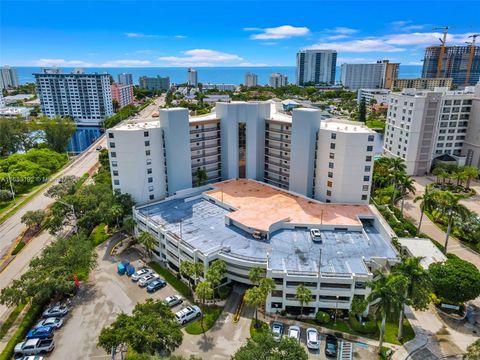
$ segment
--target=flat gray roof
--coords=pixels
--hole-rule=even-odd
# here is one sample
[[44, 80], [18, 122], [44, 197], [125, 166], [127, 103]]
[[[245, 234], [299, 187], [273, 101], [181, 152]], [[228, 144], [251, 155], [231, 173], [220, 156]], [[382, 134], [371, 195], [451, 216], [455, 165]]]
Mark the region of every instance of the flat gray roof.
[[270, 240], [256, 240], [248, 233], [235, 226], [225, 224], [225, 215], [231, 212], [203, 198], [197, 198], [189, 201], [182, 199], [169, 200], [145, 206], [138, 209], [141, 215], [148, 218], [151, 223], [161, 227], [181, 238], [187, 243], [207, 255], [222, 248], [229, 248], [229, 255], [259, 261], [266, 261], [268, 256], [269, 268], [276, 270], [311, 272], [317, 272], [321, 252], [321, 271], [342, 274], [367, 274], [368, 270], [362, 259], [368, 260], [372, 257], [395, 258], [396, 254], [391, 245], [371, 226], [365, 223], [364, 228], [366, 235], [360, 232], [340, 231], [322, 231], [322, 243], [312, 242], [309, 231], [305, 229], [282, 229], [271, 234]]

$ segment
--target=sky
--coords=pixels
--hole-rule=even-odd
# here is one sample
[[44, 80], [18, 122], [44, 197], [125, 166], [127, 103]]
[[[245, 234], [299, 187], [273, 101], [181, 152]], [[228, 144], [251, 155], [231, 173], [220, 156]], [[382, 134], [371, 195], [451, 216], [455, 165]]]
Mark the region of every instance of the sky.
[[295, 65], [295, 55], [298, 50], [308, 48], [336, 49], [338, 53], [338, 63], [370, 63], [382, 58], [408, 65], [421, 65], [425, 46], [439, 43], [440, 31], [431, 28], [449, 26], [448, 44], [464, 44], [470, 34], [480, 33], [480, 1], [431, 0], [427, 1], [404, 0], [400, 1], [284, 1], [280, 0], [248, 1], [181, 1], [141, 1], [113, 0], [84, 1], [66, 0], [48, 1], [0, 0], [0, 65], [25, 66], [104, 67], [136, 67], [168, 66], [189, 67], [220, 66], [284, 66]]

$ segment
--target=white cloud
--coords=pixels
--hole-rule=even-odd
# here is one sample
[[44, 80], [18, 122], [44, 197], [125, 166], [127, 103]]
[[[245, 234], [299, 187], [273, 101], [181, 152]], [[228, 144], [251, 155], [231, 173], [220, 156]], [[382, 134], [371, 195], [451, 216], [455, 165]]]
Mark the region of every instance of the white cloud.
[[424, 28], [426, 26], [424, 25], [418, 25], [412, 24], [413, 20], [401, 20], [399, 21], [394, 21], [389, 24], [394, 28], [394, 29], [404, 31], [420, 30]]
[[128, 33], [124, 33], [124, 35], [130, 38], [147, 38], [158, 37], [158, 35], [148, 34], [138, 33], [130, 32], [126, 32]]
[[329, 32], [344, 35], [350, 35], [354, 34], [358, 32], [358, 30], [356, 29], [345, 27], [334, 27], [336, 28], [326, 29], [327, 32]]
[[114, 60], [108, 61], [100, 65], [102, 67], [139, 67], [151, 65], [151, 62], [147, 60], [138, 60], [126, 59], [122, 59], [120, 60]]
[[341, 42], [324, 42], [315, 44], [307, 48], [314, 49], [333, 49], [339, 52], [354, 52], [358, 53], [367, 52], [397, 52], [404, 51], [404, 49], [391, 45], [380, 39], [370, 38], [372, 39], [364, 39], [352, 40]]
[[90, 67], [94, 66], [94, 64], [87, 62], [79, 60], [72, 60], [60, 59], [56, 58], [58, 59], [40, 59], [33, 62], [35, 66], [43, 67], [44, 66], [52, 66], [77, 67]]
[[193, 49], [191, 50], [185, 51], [182, 53], [186, 56], [167, 56], [159, 57], [158, 60], [170, 63], [173, 66], [212, 66], [219, 63], [228, 63], [235, 62], [244, 60], [240, 56], [236, 55], [208, 49]]
[[251, 35], [250, 38], [254, 40], [263, 40], [282, 39], [296, 37], [305, 36], [309, 34], [310, 30], [306, 27], [297, 27], [289, 25], [285, 25], [277, 27], [260, 29], [258, 28], [246, 28], [243, 30], [250, 31], [260, 31], [260, 33]]
[[184, 39], [188, 37], [184, 35], [183, 35], [175, 35], [174, 38], [179, 39]]
[[268, 64], [260, 63], [243, 62], [236, 65], [234, 66], [245, 67], [262, 67], [269, 66]]
[[80, 60], [53, 59], [52, 59], [41, 59], [33, 61], [33, 66], [45, 67], [49, 66], [64, 67], [137, 67], [153, 65], [150, 61], [146, 60], [123, 59], [117, 60], [111, 60], [101, 63], [93, 63]]

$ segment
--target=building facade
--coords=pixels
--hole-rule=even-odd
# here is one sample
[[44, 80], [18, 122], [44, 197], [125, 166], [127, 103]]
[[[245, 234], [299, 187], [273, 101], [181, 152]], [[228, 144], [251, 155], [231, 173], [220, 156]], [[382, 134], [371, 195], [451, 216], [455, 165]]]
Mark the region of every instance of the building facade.
[[433, 90], [438, 87], [443, 87], [448, 89], [452, 88], [453, 82], [453, 78], [416, 78], [414, 79], [398, 79], [394, 80], [392, 84], [391, 89], [397, 89], [401, 90], [407, 88], [413, 88], [421, 90]]
[[255, 74], [249, 72], [245, 74], [245, 78], [244, 85], [246, 87], [254, 87], [258, 86], [258, 76]]
[[112, 101], [117, 101], [117, 102], [121, 108], [127, 105], [132, 104], [133, 104], [134, 100], [133, 89], [133, 85], [128, 85], [116, 83], [111, 84]]
[[342, 64], [341, 69], [341, 81], [343, 86], [348, 89], [356, 90], [364, 88], [367, 89], [376, 89], [389, 88], [398, 75], [399, 63], [391, 63], [387, 60], [380, 60], [376, 63], [368, 64]]
[[[159, 109], [159, 120], [143, 124], [127, 123], [108, 130], [108, 135], [113, 187], [123, 192], [131, 194], [138, 204], [171, 196], [179, 191], [203, 184], [238, 178], [254, 179], [313, 198], [327, 202], [356, 203], [368, 203], [373, 165], [375, 133], [357, 122], [352, 122], [337, 118], [325, 119], [319, 109], [294, 109], [292, 116], [277, 112], [271, 102], [233, 102], [216, 104], [216, 113], [190, 118], [186, 108]], [[205, 179], [199, 179], [198, 170], [205, 174]], [[356, 147], [350, 147], [346, 145], [355, 143]]]
[[118, 83], [124, 85], [133, 85], [133, 81], [132, 74], [128, 73], [122, 73], [118, 74]]
[[5, 90], [17, 88], [19, 85], [18, 75], [17, 74], [16, 69], [9, 66], [5, 66], [1, 68], [0, 69], [0, 90]]
[[[480, 78], [480, 46], [446, 46], [444, 50], [444, 54], [441, 59], [442, 46], [436, 46], [426, 47], [422, 72], [422, 78], [453, 78], [453, 85], [462, 86], [476, 85]], [[440, 71], [438, 71], [439, 62], [441, 63]]]
[[269, 85], [274, 88], [285, 86], [288, 84], [288, 76], [285, 75], [280, 73], [272, 73], [269, 78]]
[[389, 156], [399, 157], [405, 160], [408, 175], [423, 175], [430, 171], [435, 159], [444, 155], [448, 155], [454, 158], [459, 165], [464, 165], [480, 167], [480, 84], [475, 87], [468, 87], [463, 91], [451, 91], [445, 88], [438, 88], [433, 91], [424, 90], [406, 89], [399, 93], [391, 93], [389, 103], [384, 145], [384, 152]]
[[365, 97], [366, 103], [366, 104], [370, 104], [372, 100], [375, 100], [377, 104], [388, 104], [389, 95], [391, 92], [391, 90], [383, 89], [359, 89], [357, 93], [357, 103], [360, 103], [361, 99]]
[[188, 68], [187, 72], [188, 78], [187, 76], [188, 82], [187, 80], [187, 85], [195, 87], [199, 84], [198, 83], [197, 71], [191, 68]]
[[212, 90], [225, 91], [235, 91], [235, 90], [237, 86], [233, 84], [219, 84], [206, 83], [202, 84], [202, 91]]
[[139, 78], [139, 87], [142, 89], [153, 91], [168, 91], [170, 87], [170, 78], [168, 77], [159, 77], [161, 76], [151, 77], [143, 76]]
[[310, 85], [324, 85], [326, 84], [331, 85], [335, 84], [337, 52], [334, 50], [322, 50], [308, 49], [297, 52], [296, 71], [296, 77], [297, 85], [301, 86]]

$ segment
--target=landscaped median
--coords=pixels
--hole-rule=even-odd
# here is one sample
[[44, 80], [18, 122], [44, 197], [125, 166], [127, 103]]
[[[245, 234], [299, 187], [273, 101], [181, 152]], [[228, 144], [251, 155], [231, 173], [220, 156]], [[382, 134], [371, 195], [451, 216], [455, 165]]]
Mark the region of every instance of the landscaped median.
[[202, 333], [206, 332], [212, 328], [217, 320], [223, 312], [223, 307], [219, 306], [208, 306], [203, 309], [203, 327], [202, 324], [202, 319], [199, 319], [192, 322], [185, 327], [185, 331], [189, 334], [196, 335], [202, 334]]
[[163, 278], [174, 288], [183, 296], [191, 301], [193, 300], [190, 290], [186, 284], [175, 275], [167, 269], [163, 267], [159, 264], [155, 262], [148, 263], [153, 270]]

